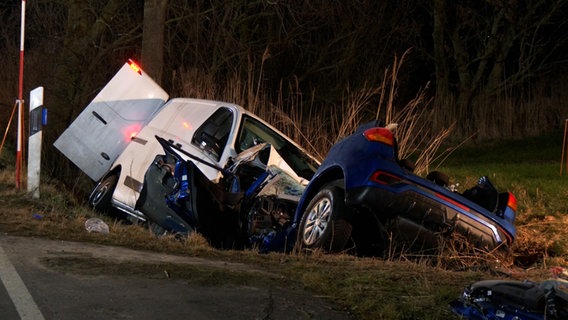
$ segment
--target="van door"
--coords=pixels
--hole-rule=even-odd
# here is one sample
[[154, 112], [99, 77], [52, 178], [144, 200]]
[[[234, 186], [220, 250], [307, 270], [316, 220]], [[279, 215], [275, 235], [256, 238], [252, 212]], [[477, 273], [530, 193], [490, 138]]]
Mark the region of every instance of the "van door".
[[59, 150], [93, 180], [98, 181], [110, 168], [116, 159], [140, 130], [149, 122], [164, 104], [168, 98], [168, 94], [133, 62], [129, 61], [118, 72], [55, 142], [54, 146]]

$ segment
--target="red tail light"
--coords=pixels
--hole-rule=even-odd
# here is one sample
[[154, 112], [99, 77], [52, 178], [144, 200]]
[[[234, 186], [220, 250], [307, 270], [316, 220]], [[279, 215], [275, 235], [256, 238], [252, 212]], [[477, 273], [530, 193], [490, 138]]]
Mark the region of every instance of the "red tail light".
[[394, 146], [394, 138], [393, 133], [389, 130], [385, 128], [381, 127], [377, 127], [366, 130], [363, 134], [368, 141], [372, 141], [381, 143], [386, 144], [390, 146]]
[[135, 63], [131, 58], [130, 60], [129, 58], [128, 63], [131, 69], [135, 71], [137, 73], [141, 75], [142, 74], [142, 70], [139, 65]]
[[375, 171], [377, 172], [374, 172], [370, 179], [370, 180], [375, 182], [378, 183], [386, 185], [396, 183], [402, 180], [402, 179], [394, 175], [385, 172], [379, 171]]
[[516, 212], [517, 210], [517, 202], [516, 198], [512, 193], [508, 192], [509, 196], [508, 197], [507, 206], [512, 209], [512, 210]]

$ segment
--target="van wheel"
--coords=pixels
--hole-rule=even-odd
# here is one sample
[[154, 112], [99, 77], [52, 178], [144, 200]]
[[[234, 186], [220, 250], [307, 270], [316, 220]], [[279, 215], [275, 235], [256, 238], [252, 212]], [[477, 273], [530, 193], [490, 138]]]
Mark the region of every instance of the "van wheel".
[[113, 210], [111, 203], [112, 196], [116, 187], [118, 180], [117, 175], [111, 175], [100, 181], [92, 192], [89, 198], [88, 202], [91, 207], [98, 211], [105, 213], [111, 213]]

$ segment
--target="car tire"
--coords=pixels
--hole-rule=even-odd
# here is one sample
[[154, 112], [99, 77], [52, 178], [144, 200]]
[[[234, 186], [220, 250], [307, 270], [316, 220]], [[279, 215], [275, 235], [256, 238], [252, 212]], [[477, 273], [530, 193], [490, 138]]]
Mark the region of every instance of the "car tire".
[[431, 181], [440, 186], [445, 187], [449, 186], [450, 184], [448, 175], [438, 171], [433, 171], [428, 174], [426, 178]]
[[112, 196], [116, 187], [118, 180], [117, 175], [110, 175], [101, 181], [90, 194], [88, 204], [97, 211], [105, 213], [111, 213], [113, 210], [111, 203]]
[[347, 217], [347, 209], [344, 200], [344, 192], [341, 188], [334, 186], [326, 186], [319, 191], [309, 203], [305, 210], [300, 223], [297, 238], [298, 249], [303, 250], [307, 249], [312, 250], [319, 249], [327, 253], [339, 252], [343, 250], [351, 235], [352, 226]]

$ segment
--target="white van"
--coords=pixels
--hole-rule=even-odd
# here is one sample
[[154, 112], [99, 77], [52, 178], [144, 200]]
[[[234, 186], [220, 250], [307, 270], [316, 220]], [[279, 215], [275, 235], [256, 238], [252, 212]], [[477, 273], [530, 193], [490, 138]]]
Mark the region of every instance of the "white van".
[[224, 102], [184, 98], [168, 99], [169, 95], [133, 62], [129, 60], [55, 142], [54, 146], [91, 178], [98, 183], [89, 198], [89, 204], [98, 210], [108, 211], [114, 207], [139, 220], [146, 220], [144, 214], [136, 209], [135, 205], [143, 186], [145, 173], [157, 154], [164, 153], [155, 136], [171, 141], [193, 156], [189, 160], [195, 163], [210, 180], [214, 181], [220, 177], [220, 170], [233, 158], [246, 149], [259, 143], [266, 142], [272, 145], [282, 156], [293, 172], [307, 183], [317, 169], [318, 163], [289, 138], [259, 118], [237, 105]]

